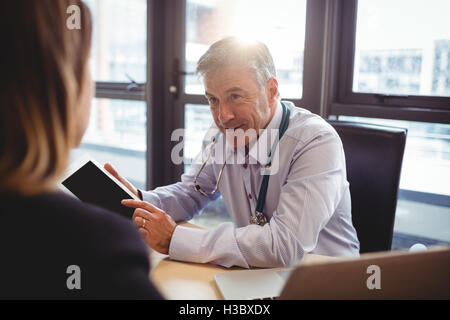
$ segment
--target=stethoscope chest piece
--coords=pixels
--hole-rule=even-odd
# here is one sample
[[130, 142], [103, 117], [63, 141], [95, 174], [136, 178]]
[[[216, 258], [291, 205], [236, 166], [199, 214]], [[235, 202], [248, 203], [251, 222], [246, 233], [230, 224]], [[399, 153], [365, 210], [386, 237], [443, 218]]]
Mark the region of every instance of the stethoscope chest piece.
[[256, 225], [263, 226], [267, 223], [267, 219], [266, 218], [262, 212], [255, 212], [255, 216], [251, 216], [249, 220], [250, 224], [254, 224]]

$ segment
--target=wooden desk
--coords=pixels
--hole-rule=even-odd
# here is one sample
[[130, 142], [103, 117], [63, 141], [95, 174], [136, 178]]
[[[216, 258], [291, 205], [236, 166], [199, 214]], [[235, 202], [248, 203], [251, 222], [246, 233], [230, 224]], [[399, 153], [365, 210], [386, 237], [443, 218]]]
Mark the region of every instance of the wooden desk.
[[[211, 264], [202, 264], [183, 262], [171, 260], [165, 255], [152, 251], [150, 257], [152, 269], [150, 273], [150, 278], [164, 296], [168, 299], [201, 299], [210, 300], [223, 299], [214, 279], [214, 275], [217, 273], [232, 272], [238, 270], [247, 270], [239, 267], [226, 268]], [[302, 263], [317, 263], [335, 260], [336, 258], [310, 254], [306, 254]], [[183, 223], [184, 226], [197, 227], [191, 224]]]

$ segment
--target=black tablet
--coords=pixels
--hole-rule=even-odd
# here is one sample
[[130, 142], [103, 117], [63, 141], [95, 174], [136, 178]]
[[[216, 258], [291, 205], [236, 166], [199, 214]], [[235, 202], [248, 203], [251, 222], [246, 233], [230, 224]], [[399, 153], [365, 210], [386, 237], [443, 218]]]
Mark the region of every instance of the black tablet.
[[93, 159], [85, 156], [77, 160], [70, 167], [67, 176], [62, 182], [63, 190], [73, 195], [84, 202], [96, 205], [117, 213], [126, 218], [131, 219], [135, 209], [126, 207], [121, 204], [121, 200], [126, 199], [140, 200], [137, 197]]

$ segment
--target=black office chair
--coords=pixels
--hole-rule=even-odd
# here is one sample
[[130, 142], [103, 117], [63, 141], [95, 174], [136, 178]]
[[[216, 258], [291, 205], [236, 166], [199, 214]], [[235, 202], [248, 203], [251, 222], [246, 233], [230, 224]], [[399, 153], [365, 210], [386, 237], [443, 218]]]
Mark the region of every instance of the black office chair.
[[353, 224], [357, 232], [360, 243], [360, 253], [390, 250], [391, 248], [401, 169], [407, 133], [406, 129], [360, 123], [330, 120], [329, 122], [335, 129], [341, 138], [346, 158], [347, 176], [350, 186]]

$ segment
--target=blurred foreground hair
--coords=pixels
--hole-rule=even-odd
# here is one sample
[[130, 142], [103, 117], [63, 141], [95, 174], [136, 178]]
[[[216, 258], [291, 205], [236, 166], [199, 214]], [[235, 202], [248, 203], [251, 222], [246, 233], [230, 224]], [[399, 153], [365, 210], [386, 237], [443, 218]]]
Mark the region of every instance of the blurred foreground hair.
[[[42, 193], [51, 190], [66, 168], [70, 149], [73, 145], [76, 133], [75, 114], [83, 82], [86, 62], [89, 57], [92, 29], [91, 15], [86, 5], [81, 0], [41, 0], [37, 1], [16, 0], [12, 1], [0, 1], [0, 33], [3, 45], [0, 54], [0, 191], [12, 192], [27, 195]], [[66, 11], [70, 5], [77, 5], [80, 9], [81, 29], [68, 30], [66, 22], [70, 15]]]

